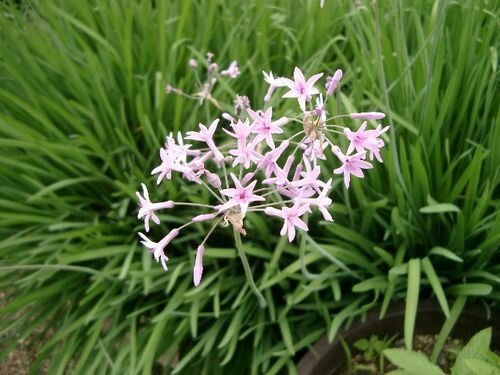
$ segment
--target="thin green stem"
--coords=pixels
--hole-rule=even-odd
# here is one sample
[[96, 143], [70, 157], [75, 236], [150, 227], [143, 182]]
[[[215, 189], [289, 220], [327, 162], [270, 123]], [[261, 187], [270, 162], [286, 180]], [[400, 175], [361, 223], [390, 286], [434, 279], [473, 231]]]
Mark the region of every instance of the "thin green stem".
[[265, 299], [261, 293], [258, 289], [255, 283], [252, 275], [252, 271], [245, 253], [241, 239], [240, 233], [236, 231], [233, 231], [234, 234], [235, 244], [242, 262], [247, 280], [252, 290], [257, 297], [259, 301], [260, 307], [263, 308], [267, 307], [267, 303]]
[[[301, 237], [299, 249], [299, 255], [301, 270], [304, 276], [311, 280], [320, 278], [322, 276], [319, 274], [314, 274], [308, 271], [307, 266], [305, 262], [305, 254], [306, 236], [305, 234], [301, 232]], [[309, 216], [310, 215], [306, 214], [303, 219], [307, 226]]]

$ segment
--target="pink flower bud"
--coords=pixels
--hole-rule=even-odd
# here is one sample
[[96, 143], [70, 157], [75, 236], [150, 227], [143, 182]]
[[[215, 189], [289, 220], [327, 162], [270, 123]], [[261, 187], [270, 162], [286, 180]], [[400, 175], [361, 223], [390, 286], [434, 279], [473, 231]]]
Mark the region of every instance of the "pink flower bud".
[[222, 186], [220, 178], [215, 174], [207, 170], [205, 170], [205, 174], [207, 177], [208, 183], [215, 188], [218, 189]]
[[202, 276], [203, 270], [203, 263], [204, 247], [203, 245], [199, 245], [197, 249], [197, 252], [195, 260], [195, 264], [193, 270], [193, 278], [194, 284], [196, 287], [200, 284]]
[[354, 119], [371, 120], [377, 120], [385, 118], [385, 114], [380, 112], [363, 112], [359, 113], [353, 113], [349, 114], [350, 118]]
[[329, 96], [333, 94], [333, 93], [339, 85], [340, 79], [341, 79], [343, 74], [342, 70], [338, 69], [338, 71], [337, 69], [333, 75], [333, 76], [327, 78], [326, 88], [327, 90], [326, 95]]
[[212, 213], [213, 214], [201, 214], [192, 218], [193, 223], [194, 222], [198, 222], [207, 221], [212, 219], [216, 217], [216, 214]]
[[190, 59], [189, 61], [189, 65], [192, 69], [196, 69], [198, 66], [198, 64], [196, 60], [194, 59]]
[[226, 120], [230, 122], [233, 122], [234, 120], [234, 119], [230, 114], [225, 112], [225, 113], [222, 114], [222, 117]]
[[218, 70], [218, 68], [219, 68], [217, 63], [211, 63], [208, 68], [209, 73], [210, 72], [214, 72]]
[[247, 185], [253, 178], [255, 174], [252, 172], [250, 172], [245, 175], [241, 181], [242, 186], [243, 185]]

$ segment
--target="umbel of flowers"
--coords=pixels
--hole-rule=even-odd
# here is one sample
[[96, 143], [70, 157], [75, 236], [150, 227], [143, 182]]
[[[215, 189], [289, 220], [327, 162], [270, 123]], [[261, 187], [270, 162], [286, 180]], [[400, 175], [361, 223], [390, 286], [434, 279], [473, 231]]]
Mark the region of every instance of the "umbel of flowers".
[[[178, 174], [189, 183], [201, 185], [213, 198], [212, 204], [196, 204], [192, 202], [151, 201], [146, 185], [142, 183], [142, 194], [137, 192], [140, 206], [138, 218], [144, 220], [145, 231], [149, 232], [150, 220], [157, 224], [161, 222], [156, 212], [179, 206], [191, 206], [199, 209], [199, 213], [184, 224], [171, 230], [156, 243], [140, 232], [141, 242], [167, 271], [166, 248], [180, 233], [194, 223], [207, 223], [207, 235], [198, 245], [193, 270], [194, 285], [198, 286], [202, 279], [205, 244], [216, 227], [228, 227], [234, 232], [235, 244], [244, 266], [250, 285], [264, 307], [265, 301], [253, 281], [249, 265], [242, 246], [241, 235], [246, 236], [245, 215], [252, 211], [282, 222], [280, 234], [292, 242], [297, 236], [298, 231], [308, 232], [307, 214], [318, 210], [325, 221], [334, 221], [329, 211], [333, 200], [329, 197], [334, 175], [341, 175], [347, 189], [352, 176], [364, 178], [363, 170], [372, 168], [375, 160], [382, 162], [380, 150], [384, 145], [381, 135], [390, 127], [368, 128], [367, 120], [379, 120], [386, 116], [381, 112], [372, 112], [329, 115], [326, 103], [339, 89], [343, 71], [338, 70], [326, 78], [323, 94], [318, 87], [324, 73], [314, 74], [308, 79], [297, 66], [293, 73], [293, 79], [274, 76], [272, 72], [263, 74], [269, 86], [262, 108], [252, 107], [247, 97], [236, 96], [234, 113], [223, 113], [209, 124], [199, 124], [196, 131], [168, 135], [160, 153], [161, 163], [150, 172], [157, 176], [156, 183], [171, 179], [174, 174]], [[200, 91], [193, 95], [186, 94], [182, 90], [167, 86], [166, 91], [201, 101], [207, 100], [219, 105], [210, 94], [219, 79], [237, 77], [240, 72], [236, 62], [220, 72], [217, 64], [212, 61], [213, 55], [209, 53], [203, 65], [206, 70], [206, 78], [203, 83], [198, 75], [199, 65], [196, 60], [190, 60], [189, 65], [195, 72]], [[297, 110], [294, 116], [279, 116], [279, 107], [268, 104], [278, 91], [283, 100], [296, 100]], [[363, 121], [355, 131], [334, 122], [345, 117]], [[339, 166], [332, 171], [323, 169], [321, 161], [330, 157], [338, 159]], [[343, 151], [338, 144], [341, 137], [347, 138], [348, 147]]]

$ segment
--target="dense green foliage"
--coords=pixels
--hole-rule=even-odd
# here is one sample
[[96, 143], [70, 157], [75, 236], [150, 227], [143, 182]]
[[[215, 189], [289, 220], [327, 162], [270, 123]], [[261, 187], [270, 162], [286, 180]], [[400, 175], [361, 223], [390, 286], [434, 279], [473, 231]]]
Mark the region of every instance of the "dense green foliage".
[[[296, 356], [327, 332], [332, 339], [340, 326], [382, 301], [382, 315], [391, 300], [407, 297], [406, 338], [411, 338], [417, 300], [435, 295], [448, 315], [448, 300], [460, 296], [480, 297], [488, 308], [497, 308], [500, 297], [500, 201], [499, 192], [500, 138], [498, 57], [498, 1], [326, 1], [322, 10], [318, 1], [222, 1], [42, 0], [0, 4], [0, 287], [7, 294], [0, 306], [0, 362], [21, 338], [42, 336], [45, 329], [51, 332], [33, 371], [50, 358], [50, 374], [64, 373], [69, 366], [79, 373], [150, 373], [156, 361], [175, 364], [178, 373], [231, 373], [245, 363], [251, 373], [293, 372]], [[220, 63], [238, 60], [243, 73], [232, 88], [220, 86], [214, 95], [230, 103], [236, 91], [259, 103], [266, 89], [261, 70], [290, 76], [295, 64], [307, 72], [345, 70], [341, 98], [328, 109], [334, 114], [337, 108], [386, 111], [391, 128], [384, 164], [369, 172], [362, 184], [355, 180], [347, 194], [339, 177], [334, 186], [334, 224], [319, 223], [310, 230], [315, 243], [290, 245], [278, 236], [279, 228], [249, 214], [245, 246], [256, 282], [270, 305], [262, 310], [249, 289], [229, 232], [220, 230], [206, 249], [204, 282], [196, 289], [192, 284], [194, 249], [205, 230], [201, 225], [179, 238], [169, 250], [170, 266], [166, 274], [137, 243], [136, 192], [140, 181], [153, 182], [148, 172], [158, 163], [158, 149], [167, 132], [192, 129], [207, 118], [206, 109], [180, 97], [165, 95], [163, 88], [169, 82], [190, 91], [195, 83], [185, 64], [189, 57], [212, 50]], [[194, 188], [178, 180], [163, 184], [155, 198], [208, 200]], [[185, 220], [188, 210], [162, 216], [162, 231]], [[220, 114], [215, 107], [208, 108], [211, 120]]]

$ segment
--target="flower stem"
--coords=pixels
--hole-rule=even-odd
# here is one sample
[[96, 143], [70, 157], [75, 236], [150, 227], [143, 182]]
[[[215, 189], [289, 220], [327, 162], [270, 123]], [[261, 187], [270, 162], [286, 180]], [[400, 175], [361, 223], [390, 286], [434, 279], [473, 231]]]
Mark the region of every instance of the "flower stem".
[[233, 230], [236, 247], [242, 262], [247, 280], [253, 292], [257, 297], [261, 308], [265, 308], [267, 305], [267, 303], [260, 291], [258, 289], [255, 283], [253, 278], [251, 269], [244, 251], [240, 233]]

